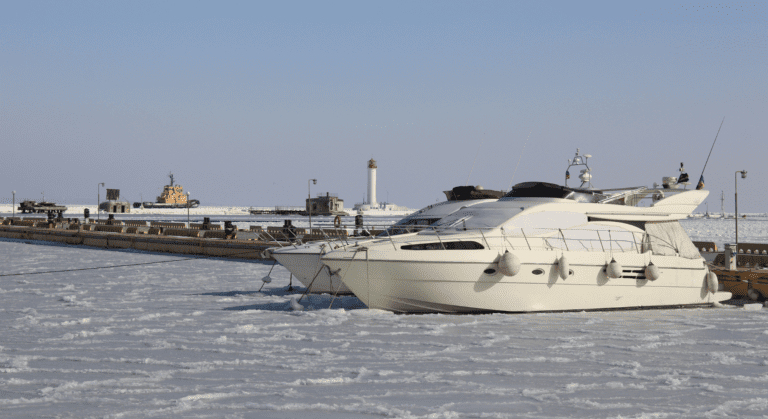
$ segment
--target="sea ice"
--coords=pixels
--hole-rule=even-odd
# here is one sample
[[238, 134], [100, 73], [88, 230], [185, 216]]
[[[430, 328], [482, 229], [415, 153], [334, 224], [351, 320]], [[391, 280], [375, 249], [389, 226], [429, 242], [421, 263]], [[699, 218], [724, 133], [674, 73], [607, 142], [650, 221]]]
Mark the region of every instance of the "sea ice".
[[[448, 315], [401, 315], [365, 308], [357, 298], [310, 294], [297, 301], [305, 289], [295, 282], [288, 292], [290, 274], [278, 264], [271, 272], [272, 283], [261, 282], [272, 266], [269, 262], [196, 258], [184, 259], [174, 255], [57, 245], [31, 241], [0, 240], [0, 417], [195, 417], [326, 418], [349, 417], [437, 418], [763, 416], [768, 408], [768, 310], [739, 309], [727, 304], [721, 308], [524, 314]], [[40, 272], [166, 260], [181, 259], [171, 263], [47, 274]], [[757, 232], [745, 231], [746, 236], [763, 234], [758, 222]], [[716, 239], [702, 234], [699, 239]]]

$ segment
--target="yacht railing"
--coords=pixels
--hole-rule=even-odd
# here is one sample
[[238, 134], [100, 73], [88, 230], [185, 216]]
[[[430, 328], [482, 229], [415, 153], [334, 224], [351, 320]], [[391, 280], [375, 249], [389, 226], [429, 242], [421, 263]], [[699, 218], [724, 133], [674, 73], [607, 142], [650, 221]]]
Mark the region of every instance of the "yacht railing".
[[[320, 240], [329, 243], [334, 242], [345, 247], [350, 245], [354, 239], [383, 240], [390, 242], [395, 250], [400, 250], [403, 245], [424, 245], [424, 250], [436, 250], [452, 248], [462, 249], [464, 245], [471, 246], [470, 242], [478, 243], [486, 249], [505, 250], [578, 251], [612, 253], [642, 253], [648, 249], [648, 233], [614, 229], [582, 229], [578, 228], [560, 229], [545, 228], [483, 229], [474, 228], [464, 229], [460, 228], [448, 229], [422, 225], [410, 225], [396, 226], [388, 224], [386, 225], [368, 225], [357, 229], [357, 235], [341, 236], [329, 236], [323, 232]], [[396, 240], [401, 234], [423, 232], [412, 240]], [[432, 242], [428, 237], [435, 237]]]
[[404, 245], [408, 250], [452, 250], [489, 249], [503, 251], [507, 250], [576, 251], [610, 253], [642, 253], [648, 250], [648, 239], [646, 233], [612, 229], [568, 229], [536, 228], [516, 228], [512, 230], [478, 229], [440, 230], [427, 226], [423, 229], [426, 233], [413, 237], [417, 240], [395, 240], [397, 236], [387, 234], [378, 236], [373, 239], [391, 242], [395, 250], [402, 250]]
[[615, 204], [631, 206], [650, 206], [662, 199], [685, 192], [691, 191], [693, 189], [678, 188], [676, 189], [652, 188], [639, 187], [639, 188], [628, 190], [611, 195], [599, 200], [598, 203], [607, 204]]

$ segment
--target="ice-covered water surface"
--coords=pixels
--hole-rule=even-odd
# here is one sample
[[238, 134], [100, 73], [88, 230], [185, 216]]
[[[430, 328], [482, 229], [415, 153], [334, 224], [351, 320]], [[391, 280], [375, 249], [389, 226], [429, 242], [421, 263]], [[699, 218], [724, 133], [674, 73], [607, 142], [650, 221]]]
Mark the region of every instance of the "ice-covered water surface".
[[[716, 242], [721, 250], [724, 243], [735, 243], [735, 220], [732, 218], [728, 219], [718, 218], [693, 218], [683, 220], [682, 219], [681, 224], [686, 230], [692, 240], [708, 241], [712, 241]], [[739, 241], [743, 243], [768, 243], [768, 217], [760, 215], [753, 215], [739, 220]]]
[[[307, 311], [291, 311], [290, 299], [304, 289], [287, 292], [289, 273], [278, 265], [270, 274], [274, 280], [257, 293], [271, 263], [201, 259], [151, 264], [147, 263], [180, 259], [169, 255], [61, 246], [6, 240], [0, 242], [0, 334], [0, 417], [400, 417], [404, 418], [523, 417], [648, 417], [763, 416], [768, 409], [768, 310], [728, 306], [724, 308], [517, 315], [498, 314], [463, 316], [428, 315], [406, 316], [365, 309], [355, 297], [336, 298], [331, 307], [331, 296], [314, 296], [301, 301]], [[15, 273], [91, 268], [119, 264], [145, 264], [119, 268], [11, 276]]]

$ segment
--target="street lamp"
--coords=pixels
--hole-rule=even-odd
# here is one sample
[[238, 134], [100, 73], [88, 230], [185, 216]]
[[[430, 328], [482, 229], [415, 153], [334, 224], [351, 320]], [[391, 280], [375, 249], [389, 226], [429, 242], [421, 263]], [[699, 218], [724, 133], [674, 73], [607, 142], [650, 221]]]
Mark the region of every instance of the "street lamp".
[[188, 221], [187, 219], [188, 228], [191, 228], [189, 211], [190, 205], [190, 196], [191, 192], [187, 191], [186, 193], [187, 197], [187, 201], [186, 205], [188, 214]]
[[735, 174], [735, 235], [736, 247], [734, 259], [734, 264], [737, 268], [737, 257], [739, 252], [738, 247], [738, 198], [737, 184], [738, 174], [741, 173], [742, 180], [747, 177], [747, 171], [743, 170], [744, 171], [736, 171]]
[[309, 233], [311, 234], [311, 220], [312, 208], [311, 197], [310, 186], [310, 182], [311, 180], [312, 184], [316, 184], [317, 183], [317, 179], [309, 179], [308, 182], [308, 199], [307, 203], [309, 216], [309, 229], [310, 229]]
[[13, 216], [11, 217], [15, 218], [15, 196], [16, 190], [12, 191], [13, 197], [13, 204], [12, 208], [13, 212]]
[[97, 204], [96, 208], [97, 214], [97, 220], [100, 220], [99, 204], [100, 198], [100, 187], [106, 186], [105, 185], [105, 183], [101, 182], [103, 183], [97, 183]]

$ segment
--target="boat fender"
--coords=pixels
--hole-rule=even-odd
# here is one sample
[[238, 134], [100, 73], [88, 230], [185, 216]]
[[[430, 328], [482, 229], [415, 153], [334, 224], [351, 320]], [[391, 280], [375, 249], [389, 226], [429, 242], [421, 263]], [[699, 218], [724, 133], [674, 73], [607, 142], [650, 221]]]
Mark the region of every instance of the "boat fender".
[[617, 279], [615, 278], [620, 278], [622, 274], [622, 267], [617, 261], [616, 262], [614, 257], [608, 265], [607, 270], [607, 276], [610, 278]]
[[337, 215], [334, 219], [334, 227], [336, 228], [340, 228], [341, 225], [341, 221], [340, 216]]
[[559, 260], [559, 276], [564, 280], [568, 278], [569, 274], [569, 264], [568, 260], [564, 254]]
[[708, 291], [714, 294], [718, 291], [718, 280], [717, 276], [714, 272], [708, 271], [706, 278], [707, 279], [707, 283]]
[[646, 278], [652, 281], [653, 281], [657, 280], [660, 276], [660, 272], [658, 266], [650, 262], [647, 266], [645, 270], [645, 274]]
[[503, 275], [508, 276], [514, 276], [520, 272], [521, 268], [521, 262], [519, 258], [515, 255], [507, 251], [501, 256], [501, 257], [498, 263], [499, 270]]

